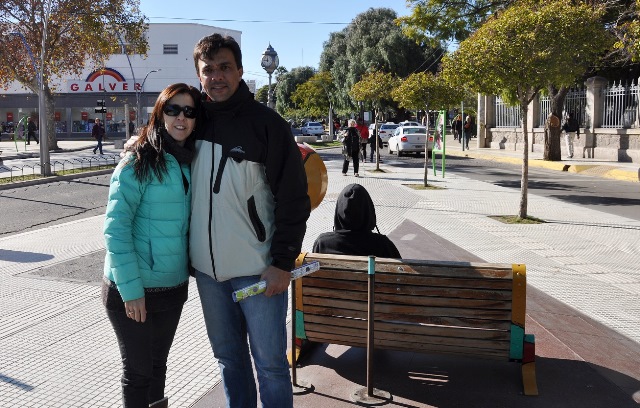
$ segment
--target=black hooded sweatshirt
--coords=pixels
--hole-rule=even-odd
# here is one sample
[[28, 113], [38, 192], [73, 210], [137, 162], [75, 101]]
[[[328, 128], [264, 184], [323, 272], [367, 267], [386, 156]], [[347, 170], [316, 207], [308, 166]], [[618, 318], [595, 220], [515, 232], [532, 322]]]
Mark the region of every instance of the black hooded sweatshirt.
[[343, 189], [337, 200], [334, 221], [334, 232], [322, 233], [316, 240], [313, 246], [313, 252], [318, 253], [346, 255], [373, 256], [392, 258], [402, 258], [394, 243], [384, 235], [372, 232], [376, 225], [376, 218], [375, 207], [369, 194], [365, 188], [358, 184], [350, 184]]

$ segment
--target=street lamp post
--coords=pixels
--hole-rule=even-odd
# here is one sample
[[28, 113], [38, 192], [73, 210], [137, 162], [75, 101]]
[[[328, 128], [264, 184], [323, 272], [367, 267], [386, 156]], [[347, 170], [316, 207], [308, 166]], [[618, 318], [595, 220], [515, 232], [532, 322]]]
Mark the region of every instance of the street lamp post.
[[273, 101], [273, 94], [271, 86], [271, 78], [272, 74], [279, 65], [279, 60], [277, 52], [273, 48], [270, 43], [265, 51], [262, 55], [261, 61], [261, 65], [269, 75], [269, 85], [267, 105], [273, 109], [275, 107]]
[[147, 72], [141, 84], [140, 89], [138, 89], [134, 86], [136, 90], [136, 105], [138, 121], [138, 125], [142, 125], [142, 118], [140, 113], [141, 109], [141, 95], [144, 91], [144, 86], [147, 79], [150, 74], [152, 73], [161, 71], [161, 69], [154, 69], [148, 72]]

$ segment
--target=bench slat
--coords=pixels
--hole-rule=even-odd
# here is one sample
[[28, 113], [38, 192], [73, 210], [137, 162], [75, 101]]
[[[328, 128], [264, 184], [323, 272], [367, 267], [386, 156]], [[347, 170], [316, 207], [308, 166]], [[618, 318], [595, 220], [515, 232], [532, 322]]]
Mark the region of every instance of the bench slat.
[[[457, 316], [409, 315], [405, 315], [401, 320], [410, 323], [439, 325], [459, 327], [466, 327], [497, 330], [508, 330], [510, 326], [510, 321], [490, 320], [481, 318]], [[315, 306], [310, 304], [305, 307], [305, 316], [307, 313], [328, 316], [341, 316], [362, 319], [367, 319], [367, 312], [365, 311], [350, 309], [341, 309], [335, 306], [330, 307], [322, 305]], [[375, 316], [376, 320], [387, 320], [385, 321], [399, 320], [397, 314], [384, 313], [376, 312]]]
[[[415, 324], [410, 324], [399, 322], [393, 322], [375, 321], [375, 330], [385, 331], [399, 333], [407, 333], [415, 335], [428, 336], [434, 336], [490, 340], [509, 341], [510, 335], [508, 331], [501, 330], [487, 329], [487, 330], [435, 325]], [[305, 325], [310, 324], [329, 326], [333, 327], [336, 333], [340, 333], [344, 330], [352, 328], [358, 330], [366, 330], [367, 326], [366, 320], [362, 319], [348, 319], [340, 317], [304, 314]]]
[[[511, 290], [511, 279], [503, 278], [485, 278], [481, 277], [469, 278], [439, 277], [420, 275], [404, 275], [396, 273], [376, 273], [376, 284], [386, 284], [405, 285], [452, 288], [498, 289]], [[310, 276], [302, 278], [306, 281], [312, 284], [318, 280], [333, 280], [342, 282], [346, 285], [361, 282], [366, 284], [368, 278], [366, 273], [354, 271], [338, 271], [327, 269], [321, 269]]]
[[[508, 358], [508, 351], [495, 349], [490, 349], [463, 347], [458, 344], [431, 344], [425, 343], [403, 342], [398, 339], [388, 340], [375, 338], [375, 348], [403, 351], [423, 352], [424, 353], [432, 352], [490, 358], [504, 360]], [[313, 333], [316, 342], [339, 344], [354, 347], [366, 347], [366, 342], [362, 337], [340, 336], [336, 336], [335, 334]]]
[[[435, 290], [431, 292], [431, 296], [426, 296], [421, 290], [419, 294], [413, 293], [399, 292], [388, 287], [386, 291], [382, 288], [376, 285], [375, 303], [395, 303], [405, 305], [413, 305], [447, 307], [469, 307], [489, 309], [498, 309], [511, 310], [511, 300], [494, 300], [502, 298], [503, 293], [491, 291], [455, 291], [452, 293], [442, 290]], [[332, 299], [366, 301], [368, 292], [360, 292], [344, 290], [337, 288], [330, 290], [323, 288], [305, 286], [303, 288], [303, 295], [324, 298], [330, 301]], [[450, 295], [459, 295], [462, 297], [453, 297]]]

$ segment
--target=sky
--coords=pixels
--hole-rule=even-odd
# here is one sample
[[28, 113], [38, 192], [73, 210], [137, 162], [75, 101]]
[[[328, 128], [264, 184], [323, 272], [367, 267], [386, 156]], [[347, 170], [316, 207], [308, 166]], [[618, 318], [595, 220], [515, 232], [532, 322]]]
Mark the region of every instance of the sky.
[[399, 17], [410, 14], [406, 0], [323, 0], [318, 1], [302, 0], [238, 0], [234, 1], [190, 0], [177, 1], [161, 0], [140, 0], [141, 10], [151, 23], [196, 23], [242, 31], [241, 46], [243, 54], [243, 79], [255, 79], [257, 88], [268, 84], [268, 75], [260, 65], [261, 56], [270, 44], [278, 54], [280, 65], [290, 70], [295, 67], [310, 66], [317, 69], [324, 42], [328, 40], [330, 33], [341, 31], [359, 14], [371, 8], [387, 7], [395, 10]]

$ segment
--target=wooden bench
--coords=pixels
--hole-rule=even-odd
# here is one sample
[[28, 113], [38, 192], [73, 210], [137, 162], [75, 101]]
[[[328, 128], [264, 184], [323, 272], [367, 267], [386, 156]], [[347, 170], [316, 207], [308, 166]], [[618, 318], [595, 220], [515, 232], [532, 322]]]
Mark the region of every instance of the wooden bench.
[[[374, 317], [374, 348], [427, 353], [448, 353], [521, 362], [525, 395], [538, 395], [535, 368], [535, 344], [533, 335], [525, 335], [526, 270], [524, 265], [519, 265], [376, 258], [375, 262]], [[297, 263], [320, 262], [320, 270], [295, 281], [295, 337], [313, 342], [338, 344], [357, 347], [367, 347], [368, 285], [368, 257], [302, 253]]]

